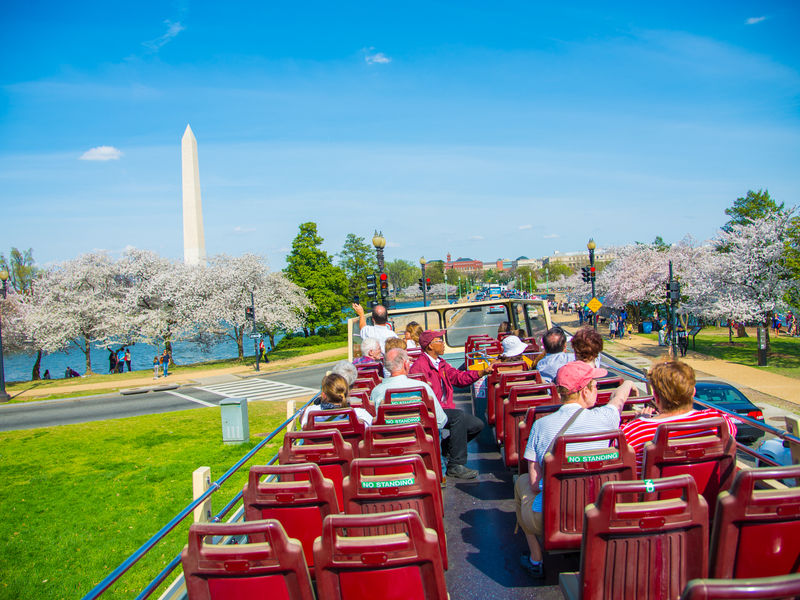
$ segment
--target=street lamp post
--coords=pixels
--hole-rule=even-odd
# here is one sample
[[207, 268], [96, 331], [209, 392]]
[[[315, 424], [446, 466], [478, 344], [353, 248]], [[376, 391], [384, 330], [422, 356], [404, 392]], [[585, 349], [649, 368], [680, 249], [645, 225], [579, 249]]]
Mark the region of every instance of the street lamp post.
[[[10, 399], [10, 395], [6, 392], [5, 385], [2, 339], [2, 326], [0, 322], [0, 402], [5, 402]], [[7, 281], [9, 277], [9, 274], [5, 269], [0, 272], [0, 279], [2, 282], [2, 299], [5, 300], [7, 292]]]
[[[594, 266], [595, 262], [594, 254], [596, 246], [596, 244], [592, 237], [587, 244], [587, 248], [589, 252], [590, 269], [591, 279], [591, 291], [592, 299], [594, 299], [596, 294], [595, 289], [595, 270]], [[594, 329], [597, 330], [597, 314], [596, 315], [593, 310], [593, 321]]]
[[549, 266], [545, 266], [546, 282], [546, 293], [549, 297]]
[[[420, 257], [419, 262], [421, 266], [422, 280], [423, 303], [423, 307], [427, 307], [427, 289], [426, 266], [426, 261], [424, 257]], [[427, 330], [428, 324], [427, 317], [427, 313], [424, 314], [425, 327]]]
[[446, 304], [449, 304], [448, 296], [447, 281], [447, 275], [446, 270], [443, 275], [444, 276], [445, 294], [445, 298]]
[[461, 297], [461, 278], [459, 275], [458, 282], [458, 299], [460, 303]]
[[384, 249], [386, 245], [386, 240], [382, 234], [383, 233], [376, 230], [373, 237], [372, 242], [376, 249], [377, 257], [377, 264], [379, 272], [383, 273], [384, 267]]

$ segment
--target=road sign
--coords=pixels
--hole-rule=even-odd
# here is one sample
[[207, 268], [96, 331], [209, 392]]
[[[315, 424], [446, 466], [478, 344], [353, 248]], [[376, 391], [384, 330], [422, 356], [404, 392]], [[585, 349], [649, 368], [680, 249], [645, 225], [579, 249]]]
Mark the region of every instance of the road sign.
[[595, 297], [587, 303], [588, 308], [594, 313], [597, 313], [602, 306], [603, 306], [601, 302]]
[[252, 334], [248, 334], [248, 337], [251, 339], [260, 339], [263, 337], [262, 334], [258, 333], [254, 333]]

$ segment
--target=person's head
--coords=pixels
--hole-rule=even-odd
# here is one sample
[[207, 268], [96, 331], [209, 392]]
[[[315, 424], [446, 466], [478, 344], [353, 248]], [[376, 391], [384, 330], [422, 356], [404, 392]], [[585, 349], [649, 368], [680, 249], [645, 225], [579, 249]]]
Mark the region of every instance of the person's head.
[[425, 330], [420, 336], [419, 344], [425, 352], [436, 357], [444, 354], [444, 331], [440, 330]]
[[387, 354], [390, 349], [394, 349], [399, 348], [404, 349], [406, 348], [406, 344], [404, 339], [395, 337], [389, 338], [385, 341], [384, 349]]
[[688, 364], [675, 360], [668, 360], [657, 364], [648, 372], [648, 379], [652, 387], [655, 398], [660, 410], [667, 413], [685, 410], [689, 410], [692, 406], [696, 379], [694, 370]]
[[553, 327], [545, 333], [542, 339], [544, 349], [547, 354], [552, 354], [564, 352], [566, 348], [567, 336], [563, 329], [559, 327]]
[[528, 337], [527, 332], [523, 329], [517, 329], [511, 333], [521, 339]]
[[379, 362], [383, 358], [379, 341], [374, 338], [367, 338], [361, 342], [361, 350], [362, 356], [368, 357]]
[[498, 330], [498, 335], [509, 332], [510, 330], [510, 325], [509, 321], [504, 321], [499, 325]]
[[555, 381], [562, 403], [576, 402], [585, 408], [591, 408], [596, 403], [597, 395], [597, 386], [595, 379], [604, 377], [608, 374], [608, 370], [596, 368], [588, 363], [576, 360], [565, 364], [558, 370]]
[[385, 306], [379, 304], [374, 307], [372, 311], [372, 320], [375, 325], [386, 325], [388, 318], [387, 310]]
[[410, 361], [409, 356], [405, 349], [399, 348], [393, 348], [387, 350], [384, 361], [385, 368], [389, 371], [392, 376], [395, 376], [407, 374], [410, 366]]
[[603, 339], [600, 333], [599, 333], [591, 327], [583, 327], [576, 332], [571, 341], [572, 347], [577, 361], [592, 362], [598, 357], [603, 348]]
[[353, 385], [358, 377], [358, 372], [355, 366], [349, 361], [344, 359], [335, 363], [332, 368], [328, 373], [336, 374], [342, 376], [346, 381], [349, 387]]
[[508, 335], [502, 341], [502, 346], [503, 350], [502, 354], [504, 358], [510, 358], [517, 357], [523, 353], [528, 345], [521, 341], [519, 337], [515, 335]]
[[407, 325], [405, 329], [405, 339], [410, 339], [419, 345], [419, 337], [423, 330], [422, 326], [418, 323], [414, 321], [410, 321]]
[[323, 377], [320, 389], [322, 398], [330, 403], [345, 406], [347, 405], [347, 399], [349, 388], [346, 380], [342, 376], [335, 373], [328, 373]]

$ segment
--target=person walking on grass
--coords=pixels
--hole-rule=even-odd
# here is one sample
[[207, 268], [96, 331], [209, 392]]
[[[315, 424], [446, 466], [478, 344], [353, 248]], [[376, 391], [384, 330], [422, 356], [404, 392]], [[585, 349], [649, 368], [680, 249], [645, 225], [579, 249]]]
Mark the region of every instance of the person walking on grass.
[[168, 367], [171, 357], [171, 355], [166, 348], [161, 356], [161, 363], [163, 367], [163, 377], [167, 378], [168, 374]]

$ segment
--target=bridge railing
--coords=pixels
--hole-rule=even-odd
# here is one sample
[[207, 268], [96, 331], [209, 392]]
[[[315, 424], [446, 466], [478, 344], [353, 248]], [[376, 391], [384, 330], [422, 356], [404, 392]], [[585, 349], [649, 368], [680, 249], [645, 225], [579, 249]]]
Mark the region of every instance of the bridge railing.
[[[318, 398], [317, 394], [297, 410], [266, 437], [249, 451], [223, 474], [220, 478], [210, 484], [207, 490], [197, 497], [127, 558], [88, 593], [82, 600], [92, 600], [98, 598], [171, 532], [189, 516], [193, 514], [194, 509], [200, 506], [257, 453], [266, 445], [278, 436], [301, 414], [303, 410]], [[137, 597], [137, 600], [149, 598], [153, 593], [169, 576], [180, 563], [180, 552], [179, 552], [142, 591]], [[241, 488], [221, 511], [212, 518], [213, 523], [221, 521], [242, 498], [243, 492]], [[265, 464], [272, 464], [278, 459], [276, 454]]]

